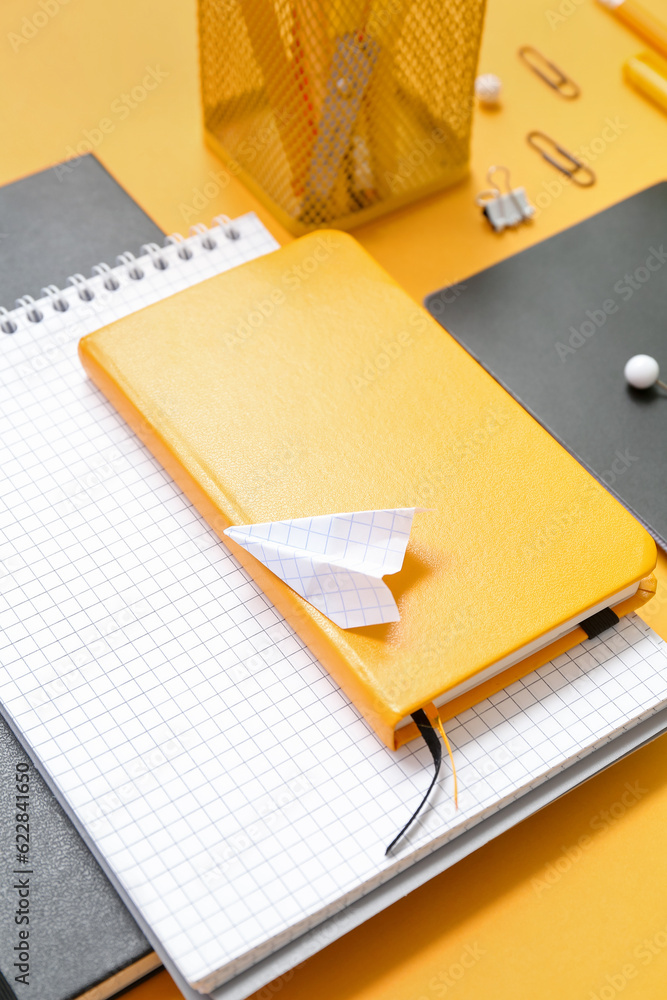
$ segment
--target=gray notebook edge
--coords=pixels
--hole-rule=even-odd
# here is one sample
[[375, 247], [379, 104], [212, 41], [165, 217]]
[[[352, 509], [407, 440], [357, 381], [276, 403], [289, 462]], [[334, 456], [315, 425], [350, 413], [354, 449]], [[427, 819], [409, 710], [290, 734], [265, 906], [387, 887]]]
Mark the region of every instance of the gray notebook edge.
[[163, 239], [164, 233], [143, 208], [129, 194], [108, 168], [92, 152], [57, 164], [53, 164], [0, 186], [0, 262], [0, 306], [12, 309], [17, 299], [27, 294], [38, 299], [42, 289], [51, 283], [63, 287], [71, 275], [79, 273], [89, 275], [93, 266], [101, 262], [115, 265], [117, 256], [127, 251], [137, 255], [142, 245]]
[[[112, 996], [143, 978], [161, 964], [141, 932], [44, 779], [33, 755], [18, 737], [4, 713], [0, 717], [0, 770], [3, 780], [0, 801], [9, 803], [10, 809], [3, 811], [0, 823], [5, 845], [14, 843], [13, 777], [17, 763], [27, 768], [29, 791], [30, 864], [28, 869], [30, 890], [30, 946], [34, 951], [30, 963], [30, 984], [26, 990], [13, 986], [11, 963], [17, 956], [6, 959], [0, 972], [0, 1000], [22, 1000], [23, 996], [35, 995], [35, 986], [43, 1000], [44, 983], [40, 966], [60, 995], [75, 999], [95, 989], [97, 1000]], [[54, 965], [67, 942], [67, 936], [57, 932], [61, 921], [67, 925], [70, 936], [86, 944], [89, 953], [95, 939], [84, 940], [87, 929], [99, 934], [113, 926], [115, 934], [109, 935], [87, 964], [79, 965], [75, 976], [68, 975], [72, 959], [78, 964], [78, 955], [70, 953], [68, 968], [54, 970]], [[0, 889], [0, 902], [15, 904], [11, 884], [17, 877], [17, 864], [11, 862], [11, 852], [5, 851], [3, 857], [3, 883]], [[4, 930], [13, 929], [2, 941], [3, 947], [12, 948], [18, 941], [12, 910], [2, 914]]]
[[[667, 733], [667, 708], [663, 708], [608, 739], [605, 743], [509, 803], [491, 816], [483, 820], [344, 909], [328, 918], [231, 979], [210, 994], [202, 994], [188, 984], [109, 866], [104, 856], [88, 837], [85, 829], [49, 775], [40, 769], [43, 778], [113, 886], [186, 1000], [242, 1000], [301, 964], [329, 945], [502, 834], [637, 750]], [[28, 744], [10, 718], [9, 723], [22, 746]]]
[[[32, 832], [44, 846], [35, 862], [36, 918], [35, 939], [41, 958], [31, 962], [31, 985], [13, 984], [10, 953], [13, 942], [1, 937], [3, 963], [0, 972], [0, 1000], [21, 1000], [28, 995], [73, 1000], [94, 989], [96, 998], [110, 997], [149, 975], [160, 963], [137, 925], [42, 778], [33, 756], [4, 716], [0, 719], [0, 774], [3, 779], [3, 800], [10, 804], [9, 780], [19, 753], [23, 753], [36, 783], [31, 812]], [[138, 253], [141, 245], [164, 237], [163, 233], [100, 160], [90, 153], [61, 164], [52, 164], [0, 186], [0, 228], [3, 232], [0, 253], [6, 300], [0, 304], [12, 308], [15, 297], [33, 292], [38, 296], [41, 283], [67, 280], [60, 249], [71, 251], [72, 271], [89, 273], [98, 260], [114, 264], [116, 256], [128, 250]], [[102, 948], [94, 949], [95, 938], [84, 935], [99, 933], [101, 920], [108, 932]], [[10, 887], [3, 884], [0, 894], [3, 909], [9, 899]], [[0, 825], [3, 830], [10, 825], [9, 809], [3, 809]], [[2, 912], [3, 926], [9, 927], [11, 912]], [[54, 963], [63, 945], [65, 953], [56, 970]], [[4, 857], [3, 872], [13, 867]]]
[[654, 529], [631, 502], [610, 484], [603, 480], [597, 470], [581, 455], [580, 451], [553, 428], [537, 410], [522, 398], [517, 392], [491, 365], [484, 362], [478, 352], [447, 326], [447, 321], [442, 309], [435, 309], [434, 303], [440, 301], [444, 293], [451, 289], [458, 291], [466, 283], [485, 273], [507, 268], [519, 263], [544, 244], [554, 242], [567, 235], [584, 231], [599, 218], [608, 214], [639, 197], [646, 196], [661, 189], [667, 190], [667, 180], [662, 180], [644, 187], [573, 224], [468, 276], [453, 284], [445, 285], [423, 297], [423, 306], [429, 313], [478, 364], [570, 454], [623, 506], [628, 510], [663, 550], [667, 550], [667, 539]]

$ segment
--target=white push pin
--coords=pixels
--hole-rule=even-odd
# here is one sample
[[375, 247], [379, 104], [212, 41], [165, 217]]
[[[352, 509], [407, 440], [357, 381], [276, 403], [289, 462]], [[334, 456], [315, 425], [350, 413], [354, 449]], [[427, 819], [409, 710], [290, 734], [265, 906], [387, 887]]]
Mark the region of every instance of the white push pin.
[[482, 105], [490, 107], [494, 107], [499, 106], [502, 87], [502, 83], [499, 77], [492, 73], [487, 73], [479, 76], [475, 79], [474, 90], [476, 96]]
[[629, 385], [636, 389], [645, 390], [657, 384], [667, 391], [667, 384], [659, 380], [660, 370], [656, 359], [648, 355], [640, 354], [629, 359], [624, 368], [624, 376]]

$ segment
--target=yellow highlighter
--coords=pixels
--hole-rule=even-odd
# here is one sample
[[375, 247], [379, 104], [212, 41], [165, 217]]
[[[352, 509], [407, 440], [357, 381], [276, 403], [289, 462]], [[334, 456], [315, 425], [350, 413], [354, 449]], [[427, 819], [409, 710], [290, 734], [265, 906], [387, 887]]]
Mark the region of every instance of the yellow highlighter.
[[652, 53], [646, 52], [627, 60], [624, 66], [624, 72], [625, 78], [646, 96], [651, 99], [667, 112], [667, 61]]
[[600, 3], [636, 33], [646, 40], [650, 45], [663, 55], [667, 57], [667, 24], [660, 20], [635, 0], [599, 0]]

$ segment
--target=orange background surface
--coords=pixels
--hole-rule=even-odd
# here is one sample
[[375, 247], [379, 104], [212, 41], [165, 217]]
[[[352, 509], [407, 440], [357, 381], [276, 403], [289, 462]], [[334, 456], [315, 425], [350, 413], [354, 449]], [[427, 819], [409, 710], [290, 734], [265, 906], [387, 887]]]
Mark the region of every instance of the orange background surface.
[[[473, 855], [257, 994], [258, 1000], [396, 1000], [564, 998], [665, 1000], [667, 985], [667, 737], [618, 764]], [[489, 0], [480, 70], [500, 74], [504, 84], [503, 110], [476, 114], [470, 180], [355, 231], [356, 237], [416, 299], [446, 283], [454, 282], [666, 176], [667, 116], [622, 83], [621, 63], [646, 46], [591, 0]], [[222, 212], [231, 216], [254, 209], [281, 243], [290, 237], [203, 146], [198, 97], [195, 4], [189, 0], [67, 0], [27, 42], [19, 34], [40, 7], [37, 0], [4, 0], [0, 9], [0, 123], [1, 129], [0, 184], [67, 158], [104, 117], [114, 124], [94, 152], [165, 231], [177, 231]], [[491, 163], [506, 164], [540, 210], [533, 224], [495, 236], [472, 202]], [[545, 130], [573, 151], [588, 152], [599, 182], [586, 191], [568, 184], [525, 143], [525, 133], [534, 128]], [[520, 44], [534, 44], [565, 69], [583, 88], [576, 102], [562, 101], [522, 65], [515, 54]], [[658, 595], [641, 616], [667, 638], [667, 558], [660, 556]], [[164, 971], [130, 992], [131, 1000], [176, 1000], [181, 995]], [[122, 119], [116, 102], [141, 82], [149, 67], [167, 76]], [[646, 6], [667, 20], [667, 5], [659, 0], [645, 0]], [[606, 142], [609, 119], [616, 125], [617, 137]]]

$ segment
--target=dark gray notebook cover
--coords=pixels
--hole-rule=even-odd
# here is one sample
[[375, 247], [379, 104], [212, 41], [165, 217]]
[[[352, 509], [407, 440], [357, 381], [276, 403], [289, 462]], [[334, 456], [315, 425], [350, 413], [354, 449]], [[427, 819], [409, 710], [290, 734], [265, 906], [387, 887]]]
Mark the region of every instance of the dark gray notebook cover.
[[[27, 755], [0, 716], [0, 923], [0, 967], [15, 996], [53, 1000], [75, 997], [138, 959], [152, 949]], [[30, 850], [28, 867], [17, 862], [17, 851], [12, 849], [16, 839], [15, 783], [16, 764], [28, 764], [30, 792], [29, 813]], [[13, 949], [21, 944], [18, 933], [22, 926], [15, 923], [19, 894], [14, 887], [27, 878], [30, 892], [29, 986], [15, 981], [22, 972], [13, 965], [19, 957]]]
[[[0, 715], [0, 999], [15, 996], [35, 1000], [64, 1000], [78, 995], [136, 961], [152, 949], [65, 814]], [[89, 274], [93, 264], [104, 261], [113, 266], [117, 255], [128, 249], [137, 254], [142, 244], [163, 239], [163, 234], [91, 154], [66, 164], [66, 168], [52, 168], [0, 189], [0, 300], [0, 304], [12, 309], [15, 299], [27, 292], [38, 298], [41, 287], [50, 283], [64, 285], [72, 272]], [[31, 905], [29, 987], [16, 982], [14, 947], [19, 944], [15, 916], [18, 893], [13, 872], [22, 867], [13, 848], [16, 838], [15, 779], [17, 763], [27, 763], [30, 775]]]
[[65, 286], [70, 275], [80, 272], [89, 277], [93, 265], [102, 261], [114, 267], [117, 255], [127, 250], [137, 255], [143, 244], [154, 241], [162, 243], [164, 234], [123, 189], [94, 156], [89, 154], [21, 179], [0, 188], [0, 306], [12, 309], [16, 299], [25, 294], [38, 298], [42, 288], [49, 284]]
[[666, 181], [643, 191], [569, 229], [474, 276], [454, 288], [445, 288], [425, 299], [429, 312], [555, 437], [637, 517], [663, 547], [667, 547], [667, 392], [658, 388], [641, 392], [628, 388], [623, 377], [625, 362], [639, 352], [656, 358], [667, 377], [667, 185]]

